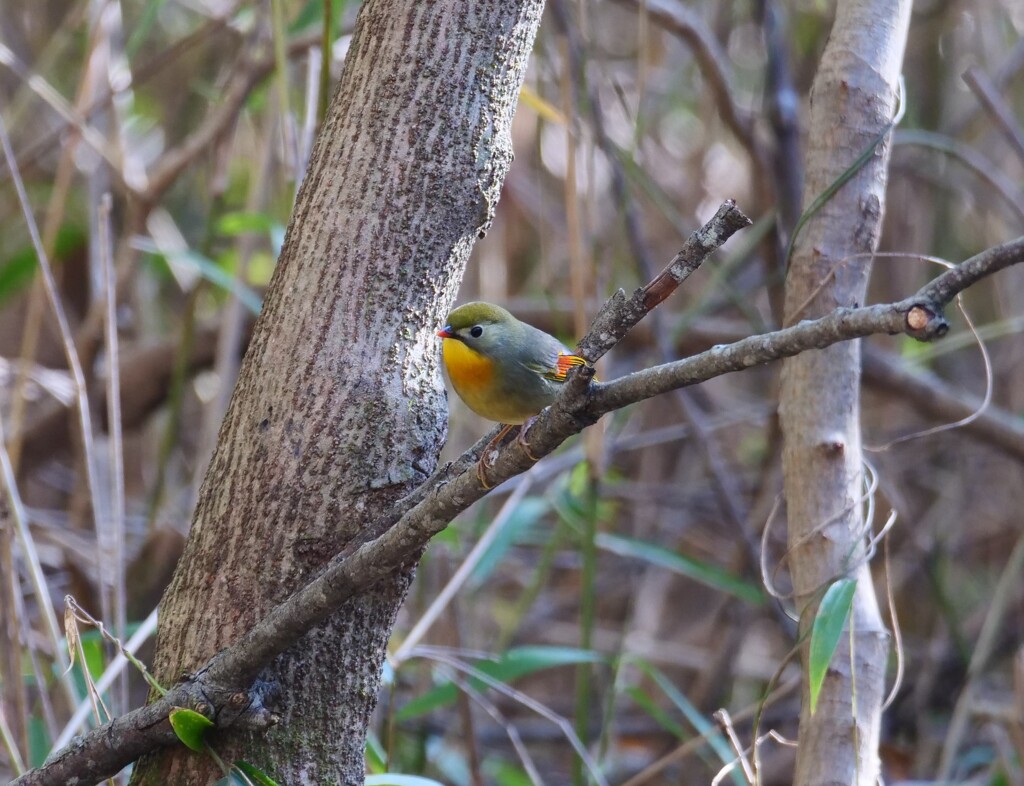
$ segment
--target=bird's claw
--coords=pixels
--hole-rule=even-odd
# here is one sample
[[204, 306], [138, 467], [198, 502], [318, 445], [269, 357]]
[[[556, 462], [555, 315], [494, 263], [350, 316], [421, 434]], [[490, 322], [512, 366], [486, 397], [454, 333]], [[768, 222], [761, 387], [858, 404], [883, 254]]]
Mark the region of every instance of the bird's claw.
[[[476, 475], [482, 487], [486, 490], [490, 491], [493, 487], [487, 480], [485, 471], [493, 465], [492, 455], [496, 454], [501, 441], [513, 426], [506, 425], [488, 444], [482, 453], [481, 457], [477, 464]], [[520, 426], [516, 440], [528, 458], [534, 463], [538, 462], [541, 458], [534, 455], [526, 439], [527, 434], [536, 417], [531, 417]]]
[[494, 487], [487, 481], [485, 473], [486, 455], [478, 461], [476, 468], [476, 475], [478, 480], [485, 491], [491, 490]]
[[537, 417], [531, 417], [521, 425], [516, 440], [529, 459], [534, 463], [539, 462], [539, 457], [536, 457], [532, 452], [526, 438], [528, 432], [536, 418]]
[[476, 474], [478, 479], [485, 490], [490, 490], [494, 487], [487, 482], [485, 473], [487, 468], [491, 467], [494, 463], [491, 459], [492, 454], [496, 453], [499, 446], [502, 440], [505, 436], [514, 426], [505, 424], [495, 437], [485, 447], [477, 464]]

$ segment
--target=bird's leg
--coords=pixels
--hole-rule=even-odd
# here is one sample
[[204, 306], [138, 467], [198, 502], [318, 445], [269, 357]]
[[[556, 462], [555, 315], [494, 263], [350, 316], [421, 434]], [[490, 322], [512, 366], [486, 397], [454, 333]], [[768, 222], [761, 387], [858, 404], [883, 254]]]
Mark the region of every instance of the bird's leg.
[[481, 486], [482, 486], [485, 491], [489, 491], [493, 488], [486, 479], [483, 458], [477, 463], [476, 470], [476, 474]]
[[517, 436], [516, 440], [531, 461], [535, 463], [539, 461], [539, 457], [534, 456], [526, 440], [527, 433], [534, 422], [537, 416], [533, 416], [526, 420], [521, 426]]
[[486, 464], [487, 466], [491, 466], [490, 454], [498, 448], [505, 437], [515, 426], [510, 424], [503, 424], [501, 429], [498, 433], [486, 446], [482, 453], [481, 462]]
[[502, 428], [498, 433], [487, 445], [482, 452], [481, 457], [477, 465], [476, 473], [479, 481], [485, 490], [489, 490], [493, 487], [487, 482], [485, 475], [486, 469], [492, 465], [490, 458], [490, 454], [498, 447], [503, 439], [514, 426], [509, 424], [503, 424]]

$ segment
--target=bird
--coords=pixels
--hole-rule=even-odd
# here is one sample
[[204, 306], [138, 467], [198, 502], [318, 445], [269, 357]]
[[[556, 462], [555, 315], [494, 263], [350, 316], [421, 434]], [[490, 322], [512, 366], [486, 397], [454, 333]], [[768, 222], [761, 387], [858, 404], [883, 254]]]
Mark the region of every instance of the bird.
[[489, 453], [514, 426], [520, 426], [519, 441], [528, 455], [535, 460], [525, 440], [525, 434], [533, 418], [554, 401], [570, 370], [587, 363], [584, 358], [572, 352], [554, 337], [539, 329], [519, 320], [504, 308], [487, 302], [470, 302], [456, 308], [447, 316], [445, 326], [435, 334], [442, 339], [442, 356], [447, 375], [455, 391], [471, 410], [485, 419], [501, 423], [504, 427], [488, 445], [477, 468], [477, 475], [484, 487], [490, 489], [484, 471]]

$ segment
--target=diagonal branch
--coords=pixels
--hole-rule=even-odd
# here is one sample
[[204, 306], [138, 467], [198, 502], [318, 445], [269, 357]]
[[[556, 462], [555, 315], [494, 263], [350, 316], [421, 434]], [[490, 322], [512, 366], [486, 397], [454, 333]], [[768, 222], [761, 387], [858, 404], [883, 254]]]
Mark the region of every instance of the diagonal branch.
[[[457, 515], [487, 493], [472, 468], [490, 435], [440, 471], [376, 521], [366, 542], [337, 554], [319, 576], [271, 611], [258, 625], [157, 702], [121, 717], [83, 736], [44, 765], [13, 782], [19, 786], [66, 783], [73, 775], [81, 785], [107, 778], [147, 751], [175, 742], [166, 717], [173, 706], [190, 706], [214, 718], [219, 726], [269, 727], [276, 719], [263, 704], [266, 685], [252, 687], [264, 665], [350, 599], [401, 566], [418, 557], [429, 541]], [[982, 278], [1011, 265], [1024, 263], [1024, 237], [985, 251], [939, 276], [911, 297], [895, 303], [837, 310], [819, 319], [712, 348], [693, 357], [643, 370], [605, 384], [592, 383], [593, 369], [586, 367], [576, 370], [556, 403], [539, 415], [529, 432], [530, 452], [542, 457], [606, 413], [664, 392], [696, 384], [721, 375], [872, 334], [906, 334], [925, 341], [944, 335], [948, 328], [942, 311], [959, 292]], [[605, 305], [579, 348], [587, 358], [594, 361], [643, 318], [650, 285], [627, 297], [620, 291]], [[745, 217], [728, 202], [706, 226], [691, 237], [655, 289], [675, 287], [745, 222]], [[533, 461], [517, 440], [502, 448], [489, 474], [492, 480], [504, 481], [528, 469]]]

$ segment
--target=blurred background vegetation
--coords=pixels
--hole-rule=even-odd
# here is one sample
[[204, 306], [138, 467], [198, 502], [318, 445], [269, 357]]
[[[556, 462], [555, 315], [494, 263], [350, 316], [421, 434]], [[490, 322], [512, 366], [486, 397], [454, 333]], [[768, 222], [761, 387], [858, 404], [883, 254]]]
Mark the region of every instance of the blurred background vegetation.
[[[357, 7], [355, 1], [44, 0], [0, 5], [0, 116], [46, 250], [59, 310], [44, 285], [8, 161], [0, 166], [0, 417], [6, 449], [0, 519], [1, 776], [42, 761], [87, 693], [81, 669], [64, 676], [63, 597], [68, 594], [122, 640], [151, 633], [153, 611], [183, 546], [198, 488], [263, 291], [269, 280], [327, 95], [342, 65]], [[726, 707], [742, 746], [771, 731], [793, 740], [799, 701], [787, 585], [776, 394], [778, 365], [734, 375], [618, 413], [460, 517], [428, 550], [397, 627], [368, 755], [370, 770], [419, 773], [453, 785], [584, 782], [588, 767], [572, 750], [585, 748], [608, 783], [707, 783], [736, 755], [711, 716]], [[598, 373], [606, 379], [777, 326], [787, 240], [800, 213], [800, 120], [834, 11], [831, 2], [550, 1], [515, 119], [513, 163], [491, 232], [477, 244], [460, 300], [491, 299], [571, 344], [608, 294], [644, 284], [726, 197], [756, 221], [612, 353]], [[882, 765], [888, 782], [943, 778], [1024, 785], [1024, 341], [1024, 271], [1011, 269], [972, 289], [963, 300], [980, 339], [960, 315], [949, 338], [931, 347], [898, 338], [866, 340], [863, 424], [873, 483], [864, 499], [878, 531], [897, 514], [874, 561], [876, 583], [899, 624], [901, 653], [890, 662], [895, 698], [885, 716]], [[886, 226], [872, 281], [873, 301], [900, 300], [938, 272], [935, 257], [954, 262], [1020, 233], [1024, 220], [1024, 6], [1012, 0], [934, 0], [916, 3], [904, 68], [906, 114], [895, 136]], [[450, 457], [472, 444], [488, 428], [451, 396]], [[778, 738], [759, 746], [762, 783], [788, 783], [793, 752]], [[84, 624], [79, 654], [97, 680], [116, 651]], [[142, 682], [117, 678], [103, 695], [115, 714], [144, 700]], [[922, 433], [969, 417], [963, 427]]]

